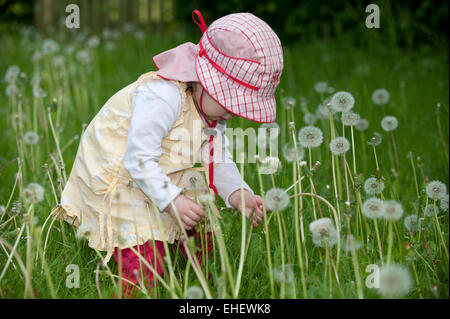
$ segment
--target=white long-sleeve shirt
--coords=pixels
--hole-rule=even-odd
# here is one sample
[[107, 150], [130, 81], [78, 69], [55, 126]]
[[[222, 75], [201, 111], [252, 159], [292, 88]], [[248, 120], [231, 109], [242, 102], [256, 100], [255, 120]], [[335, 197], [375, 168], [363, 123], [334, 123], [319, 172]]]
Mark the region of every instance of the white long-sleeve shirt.
[[[178, 87], [169, 81], [161, 79], [144, 83], [137, 88], [133, 97], [131, 122], [124, 159], [124, 165], [132, 178], [147, 196], [153, 195], [156, 204], [161, 211], [180, 193], [182, 189], [173, 184], [157, 163], [162, 153], [161, 145], [162, 138], [166, 136], [179, 116], [182, 108], [181, 96]], [[227, 148], [229, 142], [225, 134], [226, 121], [218, 121], [216, 129], [221, 131], [224, 137], [225, 151], [224, 161], [214, 168], [214, 183], [220, 196], [224, 201], [227, 207], [231, 207], [228, 199], [233, 192], [241, 187], [242, 178]], [[243, 181], [244, 187], [253, 193], [247, 183]], [[138, 166], [140, 158], [143, 163], [143, 167]], [[167, 181], [168, 189], [162, 188]], [[147, 182], [151, 189], [151, 193], [147, 186]], [[209, 147], [206, 142], [204, 147]]]

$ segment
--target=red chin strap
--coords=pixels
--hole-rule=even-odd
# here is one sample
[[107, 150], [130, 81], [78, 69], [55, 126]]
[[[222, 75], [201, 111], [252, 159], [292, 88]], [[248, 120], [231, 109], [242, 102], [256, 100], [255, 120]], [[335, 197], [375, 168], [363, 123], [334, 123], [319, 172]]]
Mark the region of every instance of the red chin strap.
[[[213, 190], [216, 195], [218, 195], [218, 191], [213, 183], [214, 177], [214, 146], [213, 141], [214, 135], [211, 134], [209, 137], [209, 187]], [[204, 90], [202, 86], [202, 91], [200, 97], [199, 108], [200, 106], [200, 111], [209, 127], [210, 128], [215, 128], [217, 123], [217, 120], [210, 122], [203, 111], [202, 105], [203, 95]]]

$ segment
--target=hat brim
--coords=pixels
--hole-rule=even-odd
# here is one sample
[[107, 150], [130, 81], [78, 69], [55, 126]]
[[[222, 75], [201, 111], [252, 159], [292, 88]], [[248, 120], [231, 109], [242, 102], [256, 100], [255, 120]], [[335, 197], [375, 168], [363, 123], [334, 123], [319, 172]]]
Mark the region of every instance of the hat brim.
[[244, 91], [234, 86], [230, 85], [230, 81], [234, 81], [228, 77], [228, 76], [217, 70], [209, 63], [207, 58], [197, 55], [195, 60], [197, 77], [205, 90], [213, 99], [229, 112], [237, 116], [253, 121], [261, 123], [271, 123], [275, 121], [276, 117], [276, 101], [274, 96], [266, 97], [255, 94], [251, 94], [247, 91]]

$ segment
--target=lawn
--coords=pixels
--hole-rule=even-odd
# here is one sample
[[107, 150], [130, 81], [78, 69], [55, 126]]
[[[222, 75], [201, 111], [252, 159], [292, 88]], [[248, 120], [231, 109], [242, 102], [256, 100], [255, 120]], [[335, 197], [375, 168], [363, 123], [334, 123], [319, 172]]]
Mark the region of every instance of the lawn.
[[[284, 68], [277, 94], [278, 160], [238, 164], [246, 181], [256, 193], [265, 195], [272, 211], [258, 228], [252, 228], [237, 211], [222, 209], [222, 220], [209, 219], [222, 230], [215, 234], [215, 250], [207, 265], [191, 265], [187, 259], [175, 253], [171, 254], [173, 267], [166, 270], [158, 289], [160, 298], [184, 297], [242, 298], [448, 298], [449, 261], [448, 174], [449, 105], [448, 42], [437, 47], [421, 44], [414, 51], [391, 45], [382, 38], [375, 41], [357, 42], [343, 36], [335, 39], [316, 39], [284, 45]], [[187, 41], [198, 42], [198, 35], [181, 34], [163, 38], [144, 33], [129, 26], [121, 30], [106, 30], [99, 37], [81, 32], [70, 35], [61, 33], [54, 37], [37, 33], [32, 28], [1, 26], [0, 74], [2, 78], [0, 97], [0, 124], [2, 136], [0, 143], [0, 298], [95, 298], [113, 296], [118, 268], [113, 261], [96, 273], [101, 253], [88, 248], [86, 240], [77, 238], [75, 226], [48, 218], [50, 211], [59, 201], [65, 174], [69, 175], [83, 130], [109, 97], [144, 73], [155, 69], [151, 56]], [[343, 108], [354, 102], [352, 110], [368, 121], [368, 129], [351, 117], [343, 128], [340, 111], [334, 114], [328, 110], [337, 92], [346, 92]], [[299, 131], [309, 126], [315, 126], [323, 136], [322, 142], [308, 148]], [[227, 127], [258, 128], [259, 124], [235, 117]], [[332, 138], [344, 136], [349, 145], [339, 144], [332, 150], [346, 154], [333, 155], [329, 146]], [[290, 146], [304, 151], [304, 157], [293, 161]], [[79, 288], [70, 286], [74, 273], [71, 264], [79, 271]], [[376, 89], [386, 89], [384, 102], [371, 97]], [[379, 216], [375, 218], [370, 209], [371, 200], [379, 205]], [[393, 116], [398, 121], [387, 122], [386, 116]], [[370, 181], [379, 186], [370, 190]], [[142, 297], [156, 297], [153, 292]], [[288, 197], [287, 204], [278, 198]], [[60, 157], [65, 164], [62, 171]], [[218, 207], [225, 206], [220, 199]]]

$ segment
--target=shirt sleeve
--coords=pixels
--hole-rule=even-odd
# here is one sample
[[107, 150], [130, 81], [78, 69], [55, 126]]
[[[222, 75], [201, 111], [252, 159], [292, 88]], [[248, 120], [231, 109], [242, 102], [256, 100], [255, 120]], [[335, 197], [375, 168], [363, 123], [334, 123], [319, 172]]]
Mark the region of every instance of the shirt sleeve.
[[[241, 182], [243, 182], [243, 188], [249, 190], [253, 195], [254, 193], [250, 187], [242, 178], [236, 164], [233, 160], [232, 156], [228, 149], [229, 142], [227, 136], [225, 135], [226, 123], [225, 121], [221, 121], [217, 123], [216, 127], [220, 132], [222, 136], [223, 146], [225, 153], [218, 166], [214, 168], [214, 183], [217, 189], [219, 195], [224, 201], [227, 207], [231, 207], [229, 200], [229, 196], [235, 191], [241, 188]], [[205, 147], [206, 147], [208, 143], [205, 143]], [[220, 138], [220, 134], [218, 137]]]
[[[177, 87], [173, 84], [165, 80], [155, 80], [140, 85], [135, 92], [132, 104], [132, 113], [129, 133], [127, 139], [127, 145], [124, 157], [124, 166], [127, 170], [133, 179], [141, 189], [149, 198], [154, 200], [160, 211], [163, 211], [169, 204], [182, 190], [170, 181], [169, 177], [164, 173], [158, 163], [160, 157], [162, 153], [161, 145], [162, 138], [166, 136], [179, 116], [181, 111], [181, 97]], [[142, 161], [143, 167], [141, 169], [139, 161]], [[167, 183], [167, 188], [163, 188], [165, 183]]]

